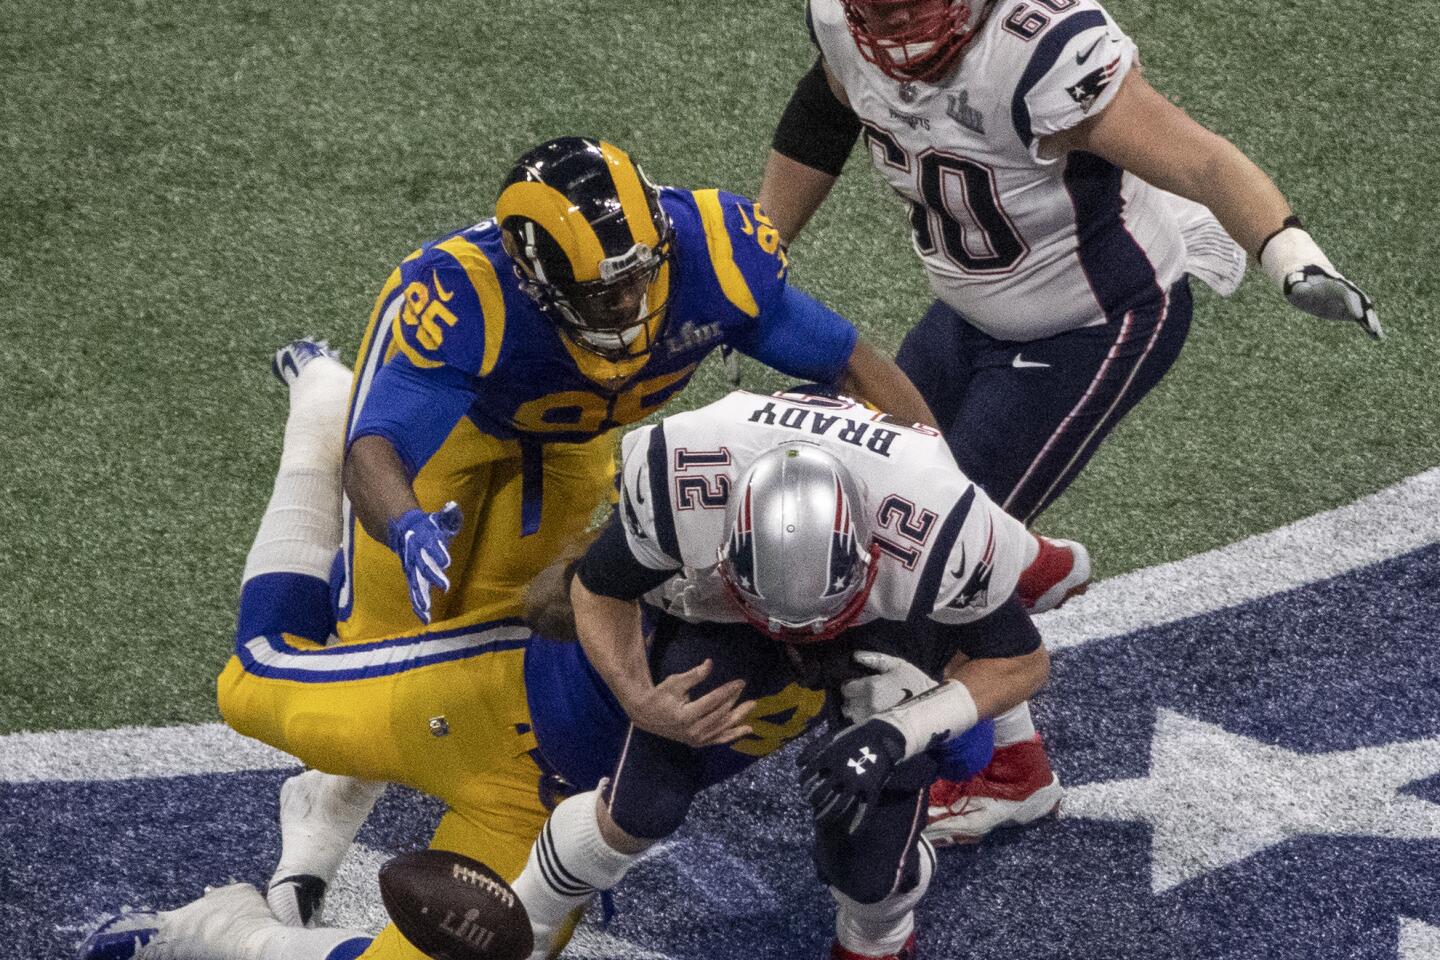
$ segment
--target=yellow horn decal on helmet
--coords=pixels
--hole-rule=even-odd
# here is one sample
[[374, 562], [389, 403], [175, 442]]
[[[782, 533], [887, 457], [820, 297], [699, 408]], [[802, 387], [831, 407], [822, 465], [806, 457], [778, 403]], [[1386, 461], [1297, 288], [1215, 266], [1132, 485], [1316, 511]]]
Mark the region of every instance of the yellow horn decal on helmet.
[[561, 248], [569, 261], [576, 281], [591, 281], [599, 278], [599, 263], [606, 255], [592, 227], [564, 195], [549, 185], [531, 181], [524, 181], [509, 185], [500, 195], [496, 208], [496, 220], [502, 224], [509, 218], [517, 216], [532, 220], [548, 233]]
[[601, 150], [606, 160], [621, 203], [622, 210], [630, 227], [635, 242], [643, 243], [653, 248], [658, 245], [659, 239], [647, 200], [647, 196], [635, 165], [625, 152], [607, 142], [601, 142]]

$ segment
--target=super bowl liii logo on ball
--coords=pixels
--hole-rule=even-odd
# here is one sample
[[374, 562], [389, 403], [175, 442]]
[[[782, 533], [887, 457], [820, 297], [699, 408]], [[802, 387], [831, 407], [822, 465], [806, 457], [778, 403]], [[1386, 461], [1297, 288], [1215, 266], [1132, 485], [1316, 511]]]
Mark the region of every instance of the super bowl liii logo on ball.
[[481, 911], [477, 908], [473, 908], [465, 912], [464, 917], [457, 917], [453, 911], [447, 911], [446, 918], [439, 924], [439, 929], [462, 942], [478, 950], [487, 950], [495, 938], [495, 930], [477, 922]]

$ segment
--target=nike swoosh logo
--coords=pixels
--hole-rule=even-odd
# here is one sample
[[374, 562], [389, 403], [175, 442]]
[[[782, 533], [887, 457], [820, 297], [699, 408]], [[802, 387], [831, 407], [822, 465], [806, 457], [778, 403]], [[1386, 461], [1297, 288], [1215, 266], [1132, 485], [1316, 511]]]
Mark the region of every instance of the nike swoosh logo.
[[965, 565], [966, 549], [964, 543], [962, 543], [958, 567], [951, 572], [951, 576], [958, 579], [964, 574], [966, 563]]
[[1099, 44], [1108, 38], [1108, 34], [1099, 38], [1083, 53], [1077, 53], [1076, 58], [1077, 65], [1083, 65]]
[[1012, 367], [1017, 369], [1032, 368], [1048, 368], [1052, 366], [1044, 362], [1024, 361], [1019, 353], [1012, 359]]
[[441, 302], [448, 302], [453, 298], [454, 293], [444, 289], [439, 280], [438, 271], [432, 271], [432, 281]]

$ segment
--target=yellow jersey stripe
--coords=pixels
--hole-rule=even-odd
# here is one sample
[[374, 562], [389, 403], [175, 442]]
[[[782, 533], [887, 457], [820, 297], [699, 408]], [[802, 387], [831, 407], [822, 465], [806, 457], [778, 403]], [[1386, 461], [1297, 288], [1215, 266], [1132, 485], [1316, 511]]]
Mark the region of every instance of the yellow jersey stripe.
[[724, 212], [716, 189], [693, 191], [700, 214], [712, 265], [725, 296], [735, 307], [751, 317], [759, 316], [758, 306], [741, 270], [735, 261], [730, 237], [724, 221]]
[[506, 326], [506, 312], [501, 285], [493, 265], [481, 249], [458, 234], [440, 243], [438, 247], [455, 259], [464, 270], [478, 297], [485, 324], [483, 353], [479, 376], [486, 377], [492, 372], [498, 360]]
[[654, 247], [659, 244], [659, 236], [650, 213], [645, 191], [634, 164], [625, 153], [607, 142], [601, 142], [601, 151], [606, 160], [621, 203], [622, 210], [631, 229], [631, 233], [635, 241]]
[[559, 191], [548, 185], [531, 181], [513, 183], [503, 191], [497, 203], [496, 220], [502, 225], [509, 217], [518, 216], [530, 219], [545, 229], [559, 245], [569, 261], [576, 281], [584, 282], [599, 279], [599, 262], [605, 258], [605, 252], [592, 227]]

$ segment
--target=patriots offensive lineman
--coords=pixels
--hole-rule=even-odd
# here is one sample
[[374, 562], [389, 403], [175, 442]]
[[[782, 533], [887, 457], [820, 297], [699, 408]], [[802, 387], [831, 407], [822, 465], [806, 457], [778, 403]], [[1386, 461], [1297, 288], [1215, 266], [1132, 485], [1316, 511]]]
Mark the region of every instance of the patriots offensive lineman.
[[[821, 705], [771, 695], [794, 685], [833, 692], [852, 725], [816, 741], [802, 756], [802, 781], [816, 818], [815, 864], [838, 904], [833, 959], [910, 960], [915, 948], [913, 912], [933, 873], [933, 852], [920, 833], [939, 746], [1029, 698], [1048, 676], [1048, 655], [1016, 592], [1031, 536], [960, 471], [938, 431], [901, 425], [846, 398], [735, 393], [709, 406], [633, 431], [624, 438], [620, 505], [577, 567], [570, 592], [581, 645], [632, 721], [623, 752], [608, 785], [564, 800], [551, 816], [515, 885], [536, 933], [536, 959], [545, 956], [565, 918], [596, 893], [616, 885], [645, 850], [679, 828], [696, 793], [715, 782], [717, 766], [744, 766], [758, 730], [746, 717], [774, 715], [774, 723], [792, 727]], [[845, 672], [853, 657], [866, 667], [889, 664], [894, 653], [917, 665], [892, 684]], [[707, 698], [742, 687], [747, 700], [732, 711], [708, 709]], [[648, 648], [641, 599], [663, 606]], [[673, 682], [701, 671], [694, 701]], [[734, 741], [722, 759], [715, 748]]]
[[[323, 644], [331, 627], [327, 573], [340, 539], [342, 432], [351, 373], [324, 351], [296, 350], [282, 367], [290, 386], [291, 407], [273, 493], [246, 561], [233, 657], [217, 684], [221, 711], [234, 728], [330, 771], [410, 784], [443, 800], [450, 809], [432, 843], [483, 860], [508, 879], [517, 877], [554, 801], [569, 790], [592, 789], [615, 767], [626, 732], [625, 716], [577, 643], [548, 639], [516, 621], [437, 625], [419, 633], [333, 647]], [[390, 925], [375, 938], [359, 931], [283, 924], [252, 885], [233, 883], [177, 910], [125, 912], [103, 923], [80, 948], [83, 960], [417, 960], [424, 957]], [[321, 792], [313, 809], [282, 811], [282, 840], [286, 849], [329, 837], [333, 859], [308, 879], [307, 890], [318, 898], [359, 824], [335, 793]], [[777, 691], [772, 700], [795, 702], [798, 717], [782, 725], [756, 717], [742, 747], [749, 760], [766, 755], [801, 733], [818, 709], [818, 695], [794, 685]], [[871, 661], [878, 673], [853, 689], [855, 697], [875, 697], [880, 684], [925, 684], [903, 660], [885, 658]], [[989, 758], [989, 728], [975, 730], [958, 761], [976, 770]], [[544, 620], [564, 625], [569, 598], [532, 595], [529, 606], [548, 606]], [[312, 769], [286, 781], [290, 792], [319, 778], [346, 781]], [[709, 700], [727, 714], [737, 699], [722, 692]], [[428, 677], [442, 664], [449, 683], [438, 687]], [[682, 695], [693, 679], [679, 678], [671, 684]]]
[[[774, 134], [759, 199], [786, 240], [793, 240], [829, 192], [856, 140], [862, 136], [875, 168], [908, 205], [913, 238], [937, 300], [903, 343], [897, 359], [932, 407], [961, 467], [1007, 510], [1029, 524], [1070, 484], [1117, 422], [1157, 383], [1177, 358], [1191, 319], [1190, 273], [1226, 294], [1239, 285], [1248, 252], [1293, 305], [1322, 318], [1357, 322], [1378, 338], [1382, 333], [1370, 298], [1339, 273], [1311, 238], [1271, 179], [1228, 141], [1199, 125], [1145, 82], [1134, 43], [1095, 0], [808, 0], [807, 20], [820, 56], [795, 89]], [[999, 824], [1028, 822], [1055, 808], [1060, 792], [1025, 706], [997, 722], [997, 751], [993, 766], [970, 784], [936, 784], [929, 835], [938, 843], [971, 841]], [[1072, 561], [1042, 542], [1038, 568]]]

